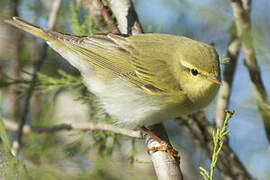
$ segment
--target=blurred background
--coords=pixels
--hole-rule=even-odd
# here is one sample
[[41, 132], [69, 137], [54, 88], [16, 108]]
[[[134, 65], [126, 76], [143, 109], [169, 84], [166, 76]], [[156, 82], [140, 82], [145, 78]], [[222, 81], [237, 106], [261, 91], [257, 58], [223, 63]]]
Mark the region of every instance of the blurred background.
[[[144, 144], [143, 140], [136, 140], [107, 132], [60, 131], [53, 133], [40, 133], [32, 132], [25, 135], [23, 139], [23, 147], [19, 155], [34, 179], [39, 177], [57, 179], [156, 179], [155, 174]], [[27, 93], [33, 71], [33, 62], [39, 58], [43, 47], [42, 41], [28, 34], [17, 32], [2, 21], [16, 15], [29, 22], [47, 28], [47, 22], [53, 0], [0, 0], [0, 83], [3, 96], [1, 104], [2, 117], [13, 122], [17, 122]], [[81, 84], [79, 73], [57, 54], [52, 49], [48, 48], [44, 62], [39, 72], [37, 84], [33, 93], [26, 123], [35, 126], [48, 126], [61, 123], [99, 122], [111, 122], [109, 118], [96, 106], [94, 98]], [[218, 1], [212, 0], [134, 0], [133, 2], [143, 28], [147, 32], [157, 32], [181, 35], [215, 45], [220, 57], [225, 56], [229, 40], [229, 30], [233, 21], [232, 9], [229, 0]], [[253, 91], [247, 69], [244, 65], [244, 55], [240, 53], [235, 73], [229, 109], [236, 111], [233, 117], [229, 122], [229, 144], [237, 155], [248, 171], [256, 180], [270, 180], [270, 150], [263, 123], [256, 104]], [[266, 91], [270, 93], [270, 0], [258, 0], [252, 2], [251, 18], [252, 22], [252, 32], [257, 57]], [[202, 179], [199, 174], [199, 166], [209, 167], [209, 159], [204, 152], [194, 141], [188, 132], [173, 121], [167, 121], [165, 125], [173, 144], [180, 152], [184, 175], [188, 174], [186, 179]], [[66, 0], [61, 2], [57, 15], [54, 30], [74, 34], [86, 34], [90, 32], [96, 32], [105, 31], [95, 24], [85, 7], [77, 5], [79, 1]], [[208, 119], [212, 124], [215, 114], [215, 101], [206, 110]], [[78, 22], [87, 22], [85, 27], [80, 27], [83, 31], [77, 31], [76, 26]], [[11, 141], [16, 137], [16, 133], [10, 129], [7, 130]], [[216, 170], [215, 179], [220, 179], [218, 170]]]

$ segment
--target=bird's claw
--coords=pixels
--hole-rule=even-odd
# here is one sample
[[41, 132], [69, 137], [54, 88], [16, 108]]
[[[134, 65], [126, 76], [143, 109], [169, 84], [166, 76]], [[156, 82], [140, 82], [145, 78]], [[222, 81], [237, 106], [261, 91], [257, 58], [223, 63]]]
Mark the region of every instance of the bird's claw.
[[163, 141], [160, 146], [156, 147], [153, 147], [147, 150], [148, 154], [150, 154], [150, 152], [163, 151], [167, 152], [168, 153], [175, 158], [175, 159], [180, 165], [180, 157], [178, 153], [178, 151], [177, 151], [170, 145]]

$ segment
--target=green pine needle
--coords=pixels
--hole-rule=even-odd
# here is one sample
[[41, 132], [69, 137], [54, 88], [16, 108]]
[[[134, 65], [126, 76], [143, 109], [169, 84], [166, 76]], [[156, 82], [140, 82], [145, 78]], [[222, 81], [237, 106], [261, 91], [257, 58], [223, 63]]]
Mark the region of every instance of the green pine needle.
[[37, 89], [41, 90], [42, 93], [46, 94], [54, 90], [62, 89], [67, 88], [72, 88], [77, 89], [79, 90], [84, 88], [83, 82], [81, 77], [74, 76], [65, 72], [61, 70], [58, 71], [58, 72], [61, 76], [61, 78], [47, 76], [47, 75], [40, 73], [38, 73], [38, 76], [39, 82], [37, 85]]

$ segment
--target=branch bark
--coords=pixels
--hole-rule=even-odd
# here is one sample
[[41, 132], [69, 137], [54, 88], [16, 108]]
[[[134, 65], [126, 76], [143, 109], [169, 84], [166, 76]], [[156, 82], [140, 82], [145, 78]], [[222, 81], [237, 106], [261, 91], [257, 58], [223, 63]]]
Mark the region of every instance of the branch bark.
[[111, 30], [108, 26], [104, 19], [104, 17], [101, 11], [100, 7], [98, 3], [98, 0], [77, 0], [77, 3], [81, 4], [89, 13], [94, 20], [96, 25], [100, 28], [103, 33], [109, 33]]
[[129, 0], [108, 0], [109, 5], [113, 13], [116, 17], [118, 23], [118, 27], [121, 33], [124, 34], [136, 34], [143, 33], [142, 27], [141, 26], [137, 15], [134, 9], [132, 2]]
[[[17, 133], [17, 137], [15, 141], [13, 142], [12, 147], [12, 151], [11, 149], [12, 154], [16, 156], [21, 147], [23, 134], [23, 128], [26, 122], [28, 113], [29, 111], [30, 102], [34, 88], [35, 85], [37, 80], [37, 74], [40, 70], [45, 58], [47, 53], [47, 49], [48, 45], [44, 42], [42, 45], [42, 50], [39, 57], [38, 58], [34, 63], [34, 70], [30, 85], [27, 91], [25, 99], [23, 103], [22, 110], [20, 115], [18, 132]], [[60, 6], [61, 2], [61, 0], [55, 0], [52, 5], [48, 22], [48, 29], [53, 29], [55, 22], [58, 10]]]
[[[154, 167], [158, 179], [163, 180], [182, 180], [183, 178], [179, 163], [175, 160], [176, 159], [166, 152], [161, 151], [157, 151], [155, 152], [150, 152], [151, 157]], [[153, 133], [166, 142], [170, 144], [170, 142], [166, 131], [163, 125], [161, 124], [157, 124], [149, 127], [147, 128], [153, 132]], [[158, 147], [162, 144], [160, 144], [152, 138], [152, 137], [145, 133], [144, 136], [148, 149], [150, 149], [153, 147]]]
[[106, 22], [110, 27], [111, 28], [113, 33], [120, 33], [119, 29], [117, 28], [108, 12], [105, 8], [103, 4], [100, 0], [96, 0], [97, 4], [100, 9], [101, 13], [103, 16]]
[[237, 35], [240, 40], [242, 45], [245, 58], [245, 65], [247, 68], [253, 89], [257, 105], [260, 113], [264, 122], [265, 127], [268, 139], [270, 142], [270, 115], [269, 108], [270, 106], [268, 96], [265, 89], [261, 76], [261, 71], [257, 61], [256, 55], [253, 43], [251, 22], [250, 14], [251, 8], [251, 0], [231, 0], [231, 4], [233, 12], [235, 24], [236, 24]]
[[[232, 34], [231, 35], [231, 39], [227, 49], [226, 56], [230, 58], [230, 62], [224, 66], [223, 77], [222, 85], [219, 90], [218, 97], [217, 95], [216, 111], [215, 118], [216, 126], [220, 128], [221, 127], [222, 127], [225, 116], [225, 109], [227, 109], [229, 104], [233, 79], [235, 70], [236, 68], [238, 56], [241, 47], [240, 42], [236, 36]], [[233, 27], [231, 28], [234, 28], [234, 24]]]
[[[140, 131], [136, 131], [128, 129], [122, 128], [108, 124], [96, 123], [98, 124], [90, 123], [78, 123], [74, 124], [60, 124], [48, 127], [32, 127], [29, 125], [24, 125], [23, 130], [23, 134], [29, 134], [33, 132], [38, 133], [52, 133], [65, 130], [68, 131], [72, 131], [70, 130], [77, 131], [97, 131], [95, 130], [107, 131], [125, 136], [133, 138], [142, 139], [143, 137]], [[12, 121], [2, 118], [3, 121], [8, 131], [17, 131], [18, 129], [18, 124]]]

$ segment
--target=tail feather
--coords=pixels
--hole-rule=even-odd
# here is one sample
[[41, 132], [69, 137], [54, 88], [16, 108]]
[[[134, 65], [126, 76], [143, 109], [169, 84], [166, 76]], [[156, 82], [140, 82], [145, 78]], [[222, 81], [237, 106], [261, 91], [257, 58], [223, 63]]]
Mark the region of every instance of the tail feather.
[[43, 29], [39, 27], [25, 21], [18, 17], [14, 17], [10, 20], [5, 20], [5, 22], [16, 27], [25, 31], [29, 33], [46, 41], [54, 40], [53, 39], [53, 38], [49, 36], [47, 32]]

